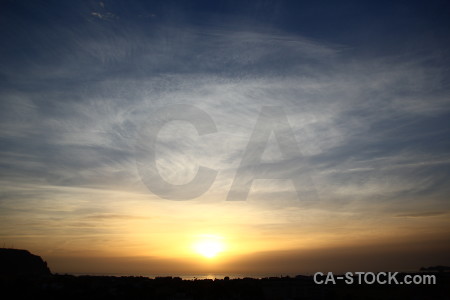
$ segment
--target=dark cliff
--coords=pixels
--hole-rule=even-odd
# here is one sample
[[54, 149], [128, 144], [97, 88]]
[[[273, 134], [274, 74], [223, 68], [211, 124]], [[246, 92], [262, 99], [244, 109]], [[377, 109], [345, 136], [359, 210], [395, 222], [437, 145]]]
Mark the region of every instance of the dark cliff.
[[50, 269], [48, 267], [46, 262], [39, 256], [31, 254], [30, 252], [26, 250], [12, 249], [0, 248], [0, 276], [47, 276], [51, 275]]

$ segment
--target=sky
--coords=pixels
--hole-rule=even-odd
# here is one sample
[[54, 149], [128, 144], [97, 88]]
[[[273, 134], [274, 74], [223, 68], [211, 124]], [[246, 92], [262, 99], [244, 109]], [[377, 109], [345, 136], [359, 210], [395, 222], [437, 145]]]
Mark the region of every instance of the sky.
[[248, 274], [418, 270], [421, 266], [450, 265], [450, 68], [450, 5], [445, 1], [70, 1], [5, 1], [0, 4], [0, 238], [3, 247], [26, 249], [45, 258], [53, 272], [66, 273], [178, 274], [215, 272]]

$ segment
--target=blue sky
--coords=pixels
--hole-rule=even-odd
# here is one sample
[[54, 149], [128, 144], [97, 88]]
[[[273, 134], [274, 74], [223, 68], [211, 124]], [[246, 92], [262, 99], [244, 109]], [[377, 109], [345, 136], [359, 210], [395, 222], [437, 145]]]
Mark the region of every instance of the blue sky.
[[[229, 240], [230, 254], [301, 249], [306, 242], [318, 248], [370, 243], [382, 245], [403, 235], [405, 241], [431, 239], [447, 245], [434, 257], [441, 259], [449, 244], [449, 154], [450, 112], [449, 87], [450, 6], [444, 1], [249, 1], [83, 1], [79, 2], [43, 1], [3, 1], [0, 10], [0, 111], [1, 193], [0, 208], [1, 238], [5, 243], [57, 257], [62, 252], [79, 257], [88, 244], [95, 255], [142, 255], [163, 256], [164, 250], [151, 245], [160, 238], [164, 247], [173, 247], [172, 259], [184, 246], [172, 244], [179, 237], [173, 224], [186, 223], [185, 235], [218, 234]], [[299, 199], [290, 180], [254, 180], [247, 202], [229, 203], [226, 199], [263, 106], [280, 106], [285, 112], [301, 153], [293, 153], [285, 160], [274, 137], [269, 140], [262, 163], [244, 167], [261, 170], [269, 166], [273, 174], [306, 181], [305, 191], [313, 186], [318, 196], [313, 202]], [[160, 198], [147, 188], [140, 163], [146, 163], [149, 135], [161, 120], [158, 111], [176, 104], [192, 105], [207, 113], [215, 123], [216, 132], [199, 136], [192, 124], [175, 121], [164, 126], [159, 133], [155, 153], [159, 173], [170, 184], [187, 184], [202, 166], [215, 170], [217, 174], [210, 189], [196, 199], [178, 202]], [[246, 246], [232, 248], [233, 242], [242, 243], [239, 232], [256, 237]], [[129, 250], [110, 253], [107, 246], [127, 243]], [[268, 246], [275, 240], [280, 242], [280, 248]], [[212, 232], [200, 232], [205, 227]]]

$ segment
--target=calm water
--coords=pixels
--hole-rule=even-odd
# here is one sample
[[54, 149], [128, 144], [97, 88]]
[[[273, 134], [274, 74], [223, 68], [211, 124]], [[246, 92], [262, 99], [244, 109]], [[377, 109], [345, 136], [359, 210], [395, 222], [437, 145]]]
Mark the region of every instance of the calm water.
[[[150, 278], [163, 277], [169, 277], [167, 276], [175, 277], [179, 277], [185, 280], [191, 280], [198, 279], [196, 280], [209, 279], [222, 279], [227, 276], [231, 279], [238, 278], [246, 278], [244, 277], [257, 278], [276, 277], [287, 276], [294, 277], [299, 274], [276, 274], [272, 273], [260, 274], [136, 274], [104, 273], [70, 273], [71, 275], [80, 276], [84, 275], [99, 276], [141, 276]], [[309, 274], [301, 274], [304, 275], [311, 275]]]
[[[97, 276], [141, 276], [150, 278], [163, 277], [179, 277], [185, 280], [191, 280], [198, 279], [196, 280], [209, 279], [222, 279], [227, 276], [231, 279], [248, 277], [257, 279], [261, 278], [274, 277], [287, 277], [285, 276], [294, 277], [300, 275], [312, 276], [315, 273], [249, 273], [222, 273], [188, 274], [166, 273], [151, 274], [125, 273], [69, 273], [67, 274], [78, 276], [86, 275]], [[395, 272], [417, 272], [417, 269], [409, 269], [407, 270], [389, 270]], [[320, 270], [325, 274], [327, 271]], [[335, 272], [337, 274], [340, 272]], [[346, 272], [341, 272], [342, 274]]]

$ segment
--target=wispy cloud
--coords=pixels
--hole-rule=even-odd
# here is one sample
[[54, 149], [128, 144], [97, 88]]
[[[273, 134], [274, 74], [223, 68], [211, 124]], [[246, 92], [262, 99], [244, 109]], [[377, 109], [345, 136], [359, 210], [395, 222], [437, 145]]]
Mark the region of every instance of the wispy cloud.
[[[146, 188], [136, 167], [136, 159], [146, 159], [136, 155], [136, 144], [145, 149], [150, 146], [141, 132], [152, 131], [159, 120], [157, 111], [172, 104], [192, 104], [209, 114], [217, 126], [217, 133], [199, 136], [194, 128], [185, 122], [171, 122], [159, 131], [156, 153], [158, 170], [164, 179], [174, 185], [190, 182], [200, 165], [219, 171], [211, 189], [200, 198], [179, 206], [174, 214], [185, 221], [181, 207], [191, 214], [195, 228], [200, 228], [201, 214], [207, 205], [226, 206], [230, 215], [242, 213], [254, 214], [251, 221], [285, 229], [285, 216], [297, 230], [303, 224], [290, 214], [292, 209], [308, 210], [323, 221], [331, 218], [328, 213], [352, 215], [368, 214], [374, 218], [437, 216], [442, 211], [448, 211], [448, 118], [450, 110], [449, 92], [441, 54], [409, 52], [403, 55], [367, 56], [351, 47], [273, 28], [255, 25], [214, 23], [206, 26], [169, 22], [139, 24], [124, 20], [117, 11], [98, 3], [83, 10], [85, 17], [77, 26], [54, 27], [48, 24], [31, 31], [30, 55], [25, 53], [2, 60], [0, 92], [0, 163], [3, 171], [0, 176], [2, 216], [8, 216], [2, 224], [20, 219], [20, 230], [10, 225], [1, 228], [6, 235], [26, 229], [22, 219], [28, 218], [35, 229], [32, 233], [77, 230], [82, 237], [87, 227], [114, 235], [114, 231], [106, 223], [161, 222], [155, 215], [174, 216], [162, 201]], [[270, 140], [262, 163], [253, 167], [259, 171], [269, 166], [274, 174], [289, 176], [308, 175], [321, 200], [306, 204], [298, 199], [290, 182], [273, 180], [254, 182], [249, 201], [241, 206], [224, 202], [241, 161], [262, 106], [278, 105], [284, 109], [301, 151], [282, 161], [275, 139]], [[155, 214], [139, 214], [138, 210], [147, 201], [156, 207]], [[364, 229], [371, 227], [356, 217], [355, 224], [363, 224]], [[171, 226], [158, 223], [160, 233]], [[222, 215], [208, 206], [213, 217]], [[48, 219], [59, 215], [68, 219]], [[404, 214], [405, 207], [415, 212]], [[265, 214], [268, 209], [271, 213], [270, 221]]]
[[[148, 125], [145, 120], [153, 117], [160, 107], [176, 103], [194, 104], [210, 114], [220, 130], [215, 136], [197, 138], [194, 129], [175, 135], [184, 125], [180, 124], [165, 128], [158, 144], [158, 161], [164, 161], [162, 173], [184, 183], [194, 174], [198, 163], [209, 165], [228, 175], [217, 178], [225, 185], [230, 185], [233, 170], [237, 168], [262, 105], [281, 105], [286, 112], [302, 151], [298, 158], [298, 164], [309, 163], [318, 173], [310, 175], [326, 178], [328, 187], [333, 182], [358, 194], [386, 188], [373, 186], [374, 181], [385, 181], [381, 177], [393, 172], [387, 170], [405, 159], [405, 150], [419, 169], [430, 160], [449, 159], [439, 150], [428, 149], [427, 160], [420, 160], [418, 141], [430, 138], [437, 141], [446, 131], [441, 127], [437, 133], [433, 128], [419, 128], [425, 123], [448, 112], [448, 102], [442, 95], [439, 67], [430, 67], [420, 61], [393, 58], [370, 60], [357, 58], [347, 64], [345, 51], [341, 46], [325, 45], [298, 36], [262, 32], [168, 28], [153, 36], [146, 36], [140, 32], [115, 34], [113, 42], [105, 38], [98, 40], [94, 44], [82, 42], [83, 36], [75, 38], [86, 47], [75, 52], [81, 59], [85, 53], [99, 53], [97, 59], [104, 69], [112, 72], [102, 72], [97, 79], [62, 89], [45, 87], [31, 93], [11, 91], [5, 94], [3, 128], [3, 137], [8, 139], [8, 151], [31, 158], [23, 166], [28, 172], [12, 170], [24, 174], [48, 173], [43, 177], [56, 184], [80, 185], [108, 185], [117, 180], [138, 176], [134, 169], [134, 147], [139, 130]], [[359, 173], [345, 170], [361, 169], [372, 174], [366, 177], [373, 187], [357, 191], [349, 187], [358, 183]], [[139, 62], [142, 66], [142, 73], [137, 77], [125, 72], [115, 73], [116, 62], [124, 67]], [[295, 170], [295, 163], [289, 165], [279, 162], [271, 165], [280, 172]], [[73, 79], [83, 76], [84, 71], [68, 75]], [[393, 175], [406, 182], [409, 174]], [[423, 91], [427, 91], [426, 101], [418, 101]], [[372, 170], [384, 170], [382, 175]], [[22, 162], [16, 159], [15, 168]], [[388, 165], [385, 156], [390, 156]]]
[[448, 214], [448, 212], [444, 211], [431, 211], [429, 212], [410, 213], [399, 214], [395, 216], [398, 217], [409, 217], [413, 218], [422, 217], [431, 217], [440, 216]]

